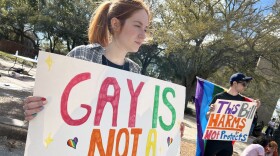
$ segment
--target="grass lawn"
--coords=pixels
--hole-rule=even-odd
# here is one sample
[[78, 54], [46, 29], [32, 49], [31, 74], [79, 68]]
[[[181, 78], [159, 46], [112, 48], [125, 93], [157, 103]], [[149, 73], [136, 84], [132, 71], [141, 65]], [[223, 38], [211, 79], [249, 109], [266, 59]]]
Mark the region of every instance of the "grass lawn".
[[[0, 52], [0, 58], [2, 58], [4, 60], [10, 61], [14, 61], [16, 58], [16, 57], [11, 54], [1, 51]], [[33, 63], [26, 61], [25, 61], [19, 58], [17, 58], [17, 61], [18, 62], [21, 64], [28, 66], [30, 66], [31, 68], [32, 64]]]

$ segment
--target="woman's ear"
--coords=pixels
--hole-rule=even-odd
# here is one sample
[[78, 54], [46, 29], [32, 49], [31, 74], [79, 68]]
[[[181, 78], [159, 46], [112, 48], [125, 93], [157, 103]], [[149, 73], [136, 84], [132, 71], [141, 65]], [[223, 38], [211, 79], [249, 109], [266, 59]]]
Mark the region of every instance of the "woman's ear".
[[111, 19], [111, 25], [113, 32], [118, 32], [122, 29], [120, 29], [121, 27], [120, 20], [115, 17]]

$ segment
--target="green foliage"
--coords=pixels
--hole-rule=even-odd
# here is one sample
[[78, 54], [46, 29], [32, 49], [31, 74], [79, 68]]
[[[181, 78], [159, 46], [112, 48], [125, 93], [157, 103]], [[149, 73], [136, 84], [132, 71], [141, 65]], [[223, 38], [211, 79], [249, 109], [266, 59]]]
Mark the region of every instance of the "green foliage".
[[19, 0], [15, 1], [11, 0], [0, 0], [0, 4], [1, 8], [0, 13], [0, 38], [16, 41], [22, 43], [26, 42], [27, 39], [32, 43], [34, 48], [38, 48], [40, 40], [48, 40], [49, 48], [51, 52], [57, 52], [62, 51], [61, 47], [59, 44], [63, 43], [69, 52], [73, 48], [78, 45], [85, 44], [87, 41], [87, 31], [88, 23], [90, 19], [92, 13], [96, 5], [95, 1], [91, 0], [73, 1], [68, 0], [50, 1], [40, 0], [36, 1], [32, 0]]
[[40, 13], [38, 17], [34, 22], [34, 24], [38, 31], [44, 32], [44, 38], [49, 40], [50, 49], [52, 52], [56, 49], [57, 43], [60, 43], [62, 41], [66, 42], [66, 46], [69, 52], [73, 48], [78, 45], [84, 44], [87, 40], [87, 30], [89, 19], [90, 21], [91, 14], [94, 9], [94, 2], [87, 0], [81, 1], [77, 1], [61, 0], [59, 1], [52, 1], [54, 2], [49, 1], [42, 5], [41, 4]]
[[7, 0], [1, 0], [0, 21], [1, 25], [0, 26], [0, 38], [17, 41], [17, 42], [24, 43], [25, 38], [31, 42], [32, 42], [34, 48], [36, 48], [36, 44], [35, 39], [32, 35], [26, 33], [28, 32], [32, 32], [32, 27], [29, 22], [29, 20], [33, 15], [34, 17], [34, 13], [29, 4], [24, 0], [17, 1]]
[[[226, 77], [236, 71], [240, 71], [253, 76], [257, 77], [256, 84], [266, 80], [264, 74], [256, 73], [255, 70], [259, 56], [265, 57], [277, 67], [279, 67], [280, 54], [279, 51], [279, 36], [275, 36], [273, 33], [280, 30], [280, 23], [279, 13], [266, 15], [265, 11], [271, 10], [271, 8], [256, 8], [257, 0], [228, 0], [224, 1], [220, 0], [201, 0], [197, 1], [189, 0], [167, 0], [158, 6], [156, 13], [156, 20], [153, 27], [158, 30], [154, 34], [155, 41], [167, 47], [166, 52], [170, 62], [174, 69], [177, 80], [187, 88], [187, 98], [194, 94], [196, 75], [206, 79], [212, 76], [225, 67], [227, 67], [231, 73], [222, 73]], [[260, 95], [260, 93], [254, 93], [254, 95]]]
[[140, 48], [138, 52], [131, 55], [129, 56], [138, 63], [142, 67], [141, 72], [141, 74], [149, 76], [155, 77], [159, 76], [160, 73], [159, 68], [157, 65], [159, 65], [162, 63], [158, 63], [161, 61], [163, 54], [164, 49], [160, 48], [157, 43], [146, 43], [148, 44], [143, 44]]

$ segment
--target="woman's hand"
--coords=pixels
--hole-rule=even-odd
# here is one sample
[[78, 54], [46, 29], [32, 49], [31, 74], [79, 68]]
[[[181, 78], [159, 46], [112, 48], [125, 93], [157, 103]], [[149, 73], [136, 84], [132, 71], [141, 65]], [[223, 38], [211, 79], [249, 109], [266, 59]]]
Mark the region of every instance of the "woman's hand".
[[47, 103], [46, 98], [37, 96], [30, 96], [24, 99], [23, 108], [26, 122], [27, 121], [29, 121], [33, 119], [37, 114], [39, 112], [44, 109], [44, 105]]

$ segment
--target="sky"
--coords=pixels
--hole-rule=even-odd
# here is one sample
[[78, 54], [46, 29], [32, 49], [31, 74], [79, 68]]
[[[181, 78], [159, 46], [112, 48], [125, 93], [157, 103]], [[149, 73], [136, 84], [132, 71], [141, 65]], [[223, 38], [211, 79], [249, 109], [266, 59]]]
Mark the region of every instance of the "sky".
[[[261, 7], [262, 8], [269, 7], [273, 6], [276, 2], [276, 0], [260, 0], [259, 4], [258, 2], [256, 6], [257, 8]], [[271, 11], [266, 11], [265, 14], [269, 14], [270, 12]]]
[[260, 5], [265, 6], [271, 6], [275, 4], [276, 0], [260, 0]]

